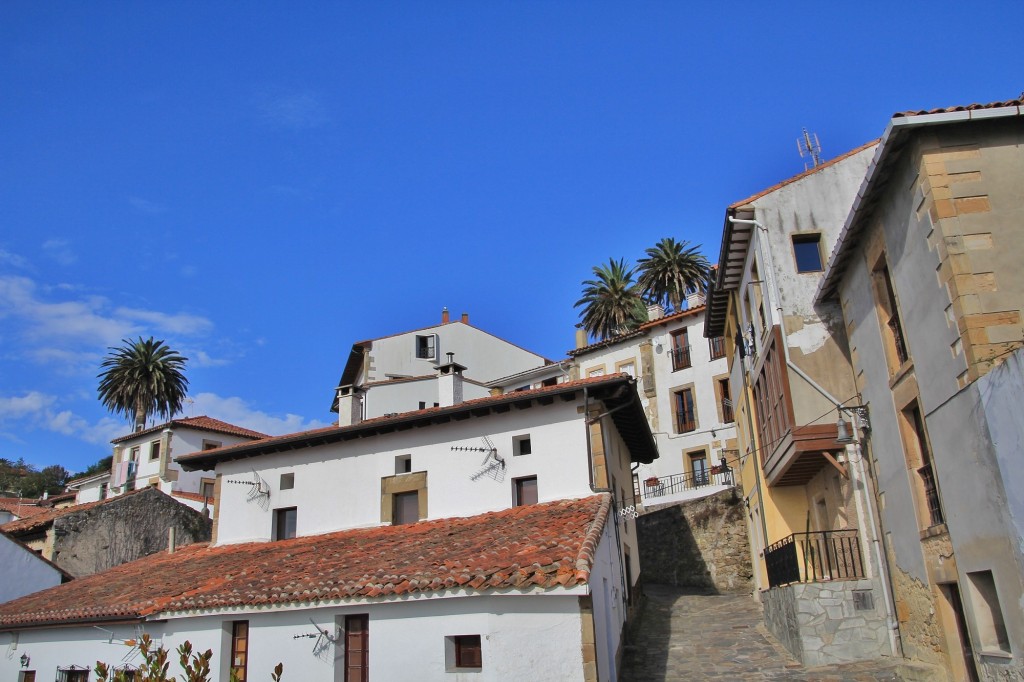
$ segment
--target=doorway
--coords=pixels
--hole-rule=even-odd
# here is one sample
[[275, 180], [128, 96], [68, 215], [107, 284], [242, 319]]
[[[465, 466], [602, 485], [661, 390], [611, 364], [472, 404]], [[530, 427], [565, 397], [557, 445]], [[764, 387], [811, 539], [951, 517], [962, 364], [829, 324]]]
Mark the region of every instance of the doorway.
[[947, 642], [952, 670], [956, 679], [966, 682], [978, 682], [979, 678], [974, 658], [959, 587], [956, 582], [938, 584], [940, 599], [941, 618]]

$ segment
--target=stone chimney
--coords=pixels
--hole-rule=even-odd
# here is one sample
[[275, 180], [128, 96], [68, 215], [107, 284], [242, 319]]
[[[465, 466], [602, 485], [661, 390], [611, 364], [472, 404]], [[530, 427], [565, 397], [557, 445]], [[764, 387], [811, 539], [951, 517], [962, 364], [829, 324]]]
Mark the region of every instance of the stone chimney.
[[661, 304], [656, 302], [647, 305], [647, 313], [649, 321], [653, 321], [661, 318], [665, 316], [665, 309]]
[[686, 302], [687, 300], [687, 309], [691, 309], [702, 306], [705, 304], [706, 297], [704, 292], [700, 290], [696, 290], [687, 293]]
[[450, 316], [448, 308], [444, 307], [442, 311], [441, 323], [442, 325], [449, 324], [450, 320]]
[[575, 341], [575, 348], [582, 348], [589, 344], [588, 343], [587, 332], [583, 328], [582, 324], [576, 324]]
[[353, 385], [338, 386], [338, 426], [351, 426], [359, 423], [362, 418], [362, 398], [360, 389]]
[[438, 382], [439, 398], [438, 403], [441, 408], [460, 404], [463, 400], [463, 378], [462, 374], [467, 368], [453, 361], [454, 353], [448, 352], [447, 357], [447, 362], [438, 367]]

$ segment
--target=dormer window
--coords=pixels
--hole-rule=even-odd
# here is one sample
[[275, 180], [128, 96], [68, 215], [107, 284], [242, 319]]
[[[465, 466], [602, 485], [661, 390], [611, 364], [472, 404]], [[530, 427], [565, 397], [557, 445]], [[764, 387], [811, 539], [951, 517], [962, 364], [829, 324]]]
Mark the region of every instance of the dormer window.
[[429, 334], [431, 335], [416, 335], [416, 357], [420, 359], [435, 359], [437, 350], [437, 335]]

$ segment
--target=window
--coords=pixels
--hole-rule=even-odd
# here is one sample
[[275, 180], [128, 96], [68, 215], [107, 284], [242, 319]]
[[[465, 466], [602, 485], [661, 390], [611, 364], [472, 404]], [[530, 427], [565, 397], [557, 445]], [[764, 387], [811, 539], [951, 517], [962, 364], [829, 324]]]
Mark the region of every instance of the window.
[[734, 417], [733, 404], [731, 399], [729, 378], [725, 377], [717, 380], [718, 396], [720, 401], [722, 422], [726, 424], [734, 422]]
[[290, 539], [296, 537], [297, 508], [292, 507], [275, 510], [274, 518], [273, 539], [276, 541]]
[[411, 457], [410, 453], [405, 455], [400, 455], [395, 457], [395, 475], [409, 473], [412, 471]]
[[87, 668], [75, 665], [65, 667], [58, 667], [56, 681], [59, 682], [88, 682], [90, 670]]
[[422, 359], [435, 359], [436, 355], [436, 335], [420, 335], [416, 336], [416, 357]]
[[416, 523], [419, 519], [419, 498], [418, 491], [412, 491], [410, 492], [404, 492], [393, 495], [393, 511], [392, 518], [393, 525], [400, 525]]
[[917, 489], [919, 504], [924, 507], [920, 514], [923, 518], [922, 525], [926, 527], [938, 525], [944, 523], [944, 518], [933, 468], [925, 425], [919, 405], [916, 400], [902, 410], [906, 454], [908, 467], [916, 471], [919, 482]]
[[36, 682], [36, 671], [20, 671], [19, 673], [18, 682]]
[[591, 369], [587, 371], [587, 377], [594, 377], [603, 376], [605, 373], [605, 369], [603, 365], [600, 367], [591, 368]]
[[909, 360], [909, 354], [899, 314], [891, 277], [883, 254], [879, 259], [872, 273], [872, 283], [877, 311], [881, 321], [883, 341], [889, 363], [890, 374], [895, 374], [903, 364]]
[[481, 639], [479, 635], [465, 635], [455, 637], [456, 663], [456, 667], [463, 668], [482, 668]]
[[129, 460], [132, 462], [138, 462], [140, 454], [140, 446], [131, 447], [130, 451]]
[[792, 240], [797, 272], [802, 273], [821, 272], [823, 267], [820, 243], [821, 234], [796, 234], [792, 236]]
[[541, 385], [542, 387], [546, 387], [555, 386], [558, 384], [558, 377], [552, 377], [542, 380]]
[[159, 440], [151, 442], [150, 446], [149, 461], [159, 460], [161, 449], [161, 442]]
[[528, 455], [532, 453], [532, 444], [530, 435], [513, 436], [513, 455], [516, 456]]
[[636, 366], [635, 360], [632, 359], [623, 361], [616, 364], [616, 372], [628, 374], [631, 378], [636, 378], [635, 366]]
[[761, 370], [754, 384], [754, 399], [759, 433], [761, 440], [759, 448], [763, 465], [793, 424], [792, 408], [789, 395], [788, 376], [784, 369], [784, 358], [780, 357], [781, 335], [777, 326], [766, 350]]
[[368, 614], [357, 614], [345, 616], [344, 645], [344, 682], [365, 682], [369, 679], [368, 668]]
[[230, 671], [238, 682], [246, 682], [247, 678], [248, 639], [249, 631], [248, 621], [234, 621], [232, 624], [232, 635], [231, 650]]
[[709, 484], [709, 479], [707, 461], [707, 456], [704, 450], [689, 453], [690, 468], [693, 478], [693, 483], [694, 487], [704, 486]]
[[709, 344], [710, 359], [713, 360], [721, 358], [725, 356], [725, 340], [723, 336], [716, 336], [718, 337], [713, 337], [708, 340]]
[[284, 473], [286, 474], [281, 474], [280, 479], [279, 490], [285, 490], [294, 489], [294, 473]]
[[102, 483], [99, 487], [99, 499], [102, 500], [106, 499], [108, 495], [108, 483]]
[[978, 631], [979, 642], [983, 653], [988, 651], [1010, 653], [1011, 650], [992, 572], [988, 571], [968, 572], [971, 603]]
[[538, 500], [537, 476], [514, 479], [514, 506], [523, 506], [537, 504]]
[[695, 406], [693, 395], [693, 390], [690, 388], [685, 388], [674, 393], [674, 409], [676, 420], [676, 433], [684, 433], [696, 430], [697, 424]]
[[684, 328], [671, 333], [672, 342], [672, 363], [673, 371], [677, 371], [683, 369], [691, 367], [690, 347], [688, 341], [688, 330]]
[[200, 486], [200, 494], [205, 498], [214, 498], [215, 483], [215, 479], [202, 479]]
[[204, 439], [202, 443], [202, 449], [203, 451], [215, 449], [222, 447], [222, 442], [209, 440]]

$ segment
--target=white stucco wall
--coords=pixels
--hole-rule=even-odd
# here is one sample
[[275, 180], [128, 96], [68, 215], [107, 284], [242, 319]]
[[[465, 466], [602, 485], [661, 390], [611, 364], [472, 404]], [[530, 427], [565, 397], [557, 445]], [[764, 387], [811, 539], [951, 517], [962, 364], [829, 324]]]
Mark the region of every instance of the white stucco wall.
[[26, 547], [12, 540], [4, 534], [0, 533], [0, 603], [4, 602], [60, 584], [62, 576], [58, 570]]
[[[250, 628], [248, 675], [251, 680], [267, 680], [275, 664], [283, 662], [285, 682], [334, 682], [341, 679], [342, 646], [330, 646], [318, 657], [313, 654], [314, 639], [294, 637], [317, 632], [309, 620], [334, 633], [348, 614], [369, 614], [369, 670], [371, 680], [515, 681], [567, 681], [583, 679], [582, 639], [577, 592], [558, 590], [529, 596], [514, 594], [436, 598], [420, 598], [317, 608], [196, 616], [146, 624], [143, 629], [170, 651], [188, 639], [196, 651], [213, 650], [214, 679], [227, 680], [231, 623], [235, 620], [248, 620]], [[0, 679], [17, 679], [20, 654], [28, 654], [40, 680], [52, 679], [58, 666], [75, 664], [92, 669], [97, 660], [119, 665], [130, 648], [118, 642], [107, 643], [111, 635], [90, 626], [0, 634], [0, 645], [12, 654], [0, 659]], [[479, 672], [445, 672], [445, 636], [481, 634], [483, 667]], [[125, 625], [104, 626], [117, 641], [136, 637], [136, 628]], [[172, 653], [170, 674], [182, 674]], [[137, 665], [140, 661], [137, 656], [127, 661]]]
[[[401, 413], [420, 409], [419, 403], [423, 402], [428, 409], [440, 401], [439, 381], [434, 375], [417, 380], [380, 383], [369, 386], [367, 391], [363, 394], [363, 416], [367, 419], [383, 416], [390, 413]], [[468, 400], [490, 396], [489, 389], [472, 381], [463, 381], [463, 400]]]
[[[576, 402], [559, 402], [424, 428], [220, 464], [216, 472], [227, 480], [249, 480], [254, 469], [267, 483], [271, 491], [267, 510], [247, 500], [248, 486], [222, 483], [217, 544], [267, 540], [271, 537], [273, 509], [297, 506], [297, 534], [306, 535], [381, 524], [381, 478], [395, 476], [395, 458], [411, 454], [412, 472], [427, 472], [428, 519], [466, 516], [512, 507], [514, 479], [537, 475], [539, 501], [590, 496], [585, 427]], [[483, 435], [489, 437], [506, 463], [505, 469], [470, 480], [481, 469], [484, 453], [451, 451], [452, 446], [481, 447]], [[531, 437], [532, 455], [513, 456], [512, 438], [527, 434]], [[280, 490], [281, 474], [294, 473], [294, 489]]]

